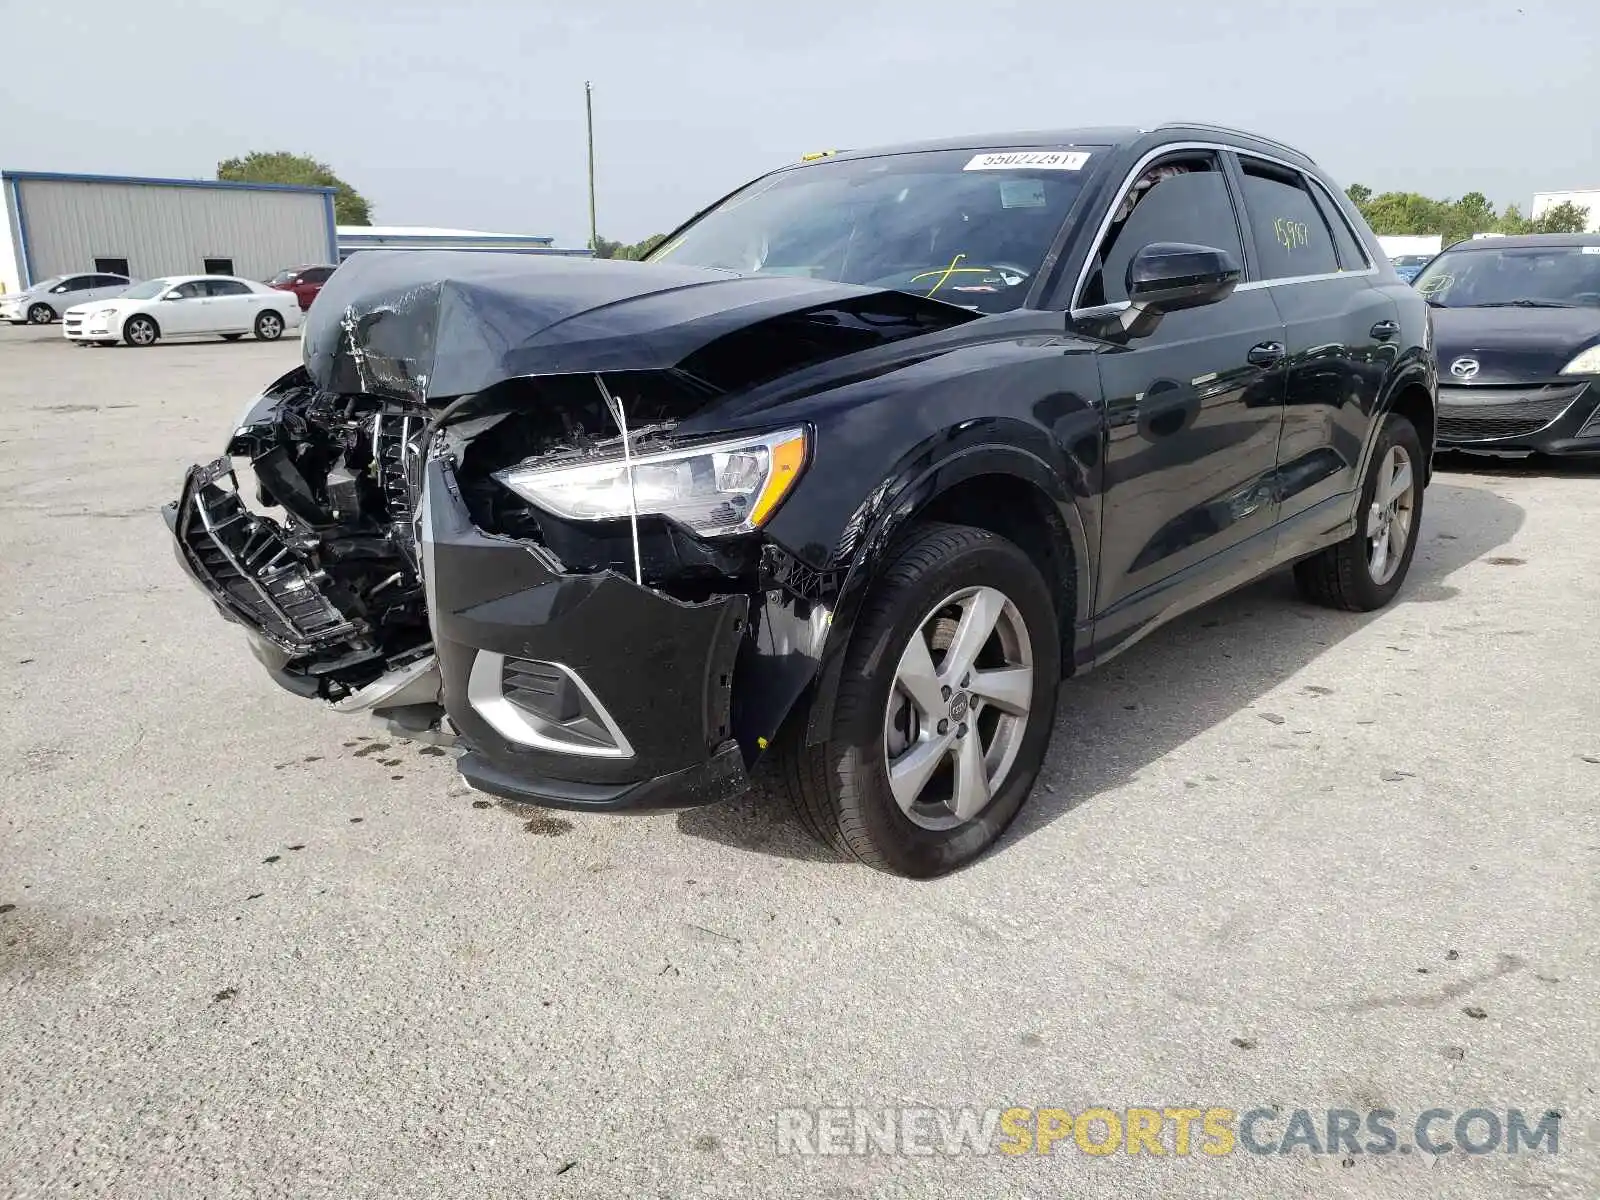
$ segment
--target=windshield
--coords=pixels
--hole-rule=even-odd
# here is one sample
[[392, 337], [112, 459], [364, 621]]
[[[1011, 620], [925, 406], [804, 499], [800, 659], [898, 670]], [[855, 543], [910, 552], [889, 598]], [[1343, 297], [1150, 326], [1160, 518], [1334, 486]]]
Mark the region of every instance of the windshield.
[[120, 298], [141, 300], [146, 299], [152, 299], [164, 293], [170, 285], [169, 280], [161, 277], [143, 282], [127, 289], [122, 293]]
[[1417, 277], [1414, 286], [1435, 304], [1445, 307], [1521, 306], [1534, 307], [1600, 307], [1600, 246], [1556, 246], [1548, 247], [1473, 248], [1448, 251], [1436, 259]]
[[60, 283], [68, 277], [64, 275], [55, 275], [36, 282], [27, 290], [47, 289]]
[[295, 269], [285, 269], [280, 271], [267, 282], [272, 285], [277, 285], [289, 283], [295, 280], [299, 272]]
[[769, 175], [735, 193], [649, 256], [648, 261], [743, 272], [793, 275], [900, 290], [990, 312], [1018, 308], [1082, 187], [1094, 155], [1093, 149], [977, 153], [971, 150], [909, 153], [818, 163]]

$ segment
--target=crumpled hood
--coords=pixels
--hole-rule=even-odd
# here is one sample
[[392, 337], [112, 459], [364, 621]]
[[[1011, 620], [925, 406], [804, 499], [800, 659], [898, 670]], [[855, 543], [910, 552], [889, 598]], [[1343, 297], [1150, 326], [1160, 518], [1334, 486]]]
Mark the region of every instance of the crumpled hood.
[[[303, 339], [305, 368], [318, 387], [335, 393], [366, 393], [426, 401], [473, 393], [513, 377], [574, 372], [665, 370], [719, 337], [784, 314], [881, 294], [882, 290], [808, 279], [571, 257], [436, 251], [365, 251], [352, 257], [331, 277], [308, 314]], [[969, 319], [969, 314], [934, 300], [925, 304]]]
[[1581, 351], [1600, 338], [1600, 308], [1469, 307], [1432, 309], [1436, 351], [1442, 384], [1459, 384], [1461, 380], [1450, 376], [1451, 365], [1460, 358], [1474, 358], [1481, 366], [1471, 382], [1479, 384], [1532, 382], [1552, 378]]

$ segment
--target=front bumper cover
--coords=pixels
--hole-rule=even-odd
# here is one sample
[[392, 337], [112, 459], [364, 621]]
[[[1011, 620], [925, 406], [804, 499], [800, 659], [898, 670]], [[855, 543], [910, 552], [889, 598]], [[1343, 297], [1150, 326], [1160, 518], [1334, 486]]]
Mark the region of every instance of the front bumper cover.
[[[748, 757], [734, 736], [736, 664], [751, 653], [751, 597], [738, 593], [687, 603], [609, 571], [570, 575], [536, 546], [485, 533], [472, 524], [448, 463], [435, 458], [426, 465], [416, 523], [432, 638], [431, 652], [336, 705], [341, 708], [421, 710], [441, 700], [461, 752], [457, 767], [471, 786], [502, 798], [554, 807], [601, 810], [700, 806], [731, 798], [748, 788]], [[316, 678], [304, 670], [306, 659], [352, 633], [307, 563], [286, 548], [273, 525], [246, 511], [229, 482], [231, 463], [225, 458], [190, 470], [178, 500], [163, 510], [180, 564], [227, 618], [245, 629], [252, 651], [280, 685], [305, 697], [317, 695]], [[580, 753], [550, 748], [547, 738], [506, 736], [507, 722], [484, 703], [485, 663], [496, 681], [512, 662], [526, 668], [552, 665], [576, 680], [619, 737], [608, 753]], [[266, 563], [273, 569], [257, 574], [251, 566]]]
[[[571, 808], [679, 807], [710, 803], [736, 795], [748, 786], [744, 758], [732, 734], [731, 700], [735, 663], [747, 630], [750, 600], [743, 593], [714, 597], [702, 603], [685, 603], [611, 572], [566, 575], [534, 546], [484, 533], [471, 523], [447, 463], [435, 458], [426, 467], [418, 531], [433, 639], [440, 666], [443, 703], [466, 751], [458, 765], [470, 784], [501, 797]], [[534, 738], [510, 739], [484, 714], [480, 656], [534, 664], [554, 664], [582, 682], [583, 689], [620, 733], [628, 753], [574, 753], [544, 748]], [[474, 697], [474, 669], [480, 670], [479, 693]]]
[[1568, 377], [1555, 382], [1518, 387], [1486, 386], [1440, 386], [1439, 393], [1437, 450], [1521, 456], [1535, 453], [1553, 455], [1600, 455], [1600, 384], [1583, 378]]

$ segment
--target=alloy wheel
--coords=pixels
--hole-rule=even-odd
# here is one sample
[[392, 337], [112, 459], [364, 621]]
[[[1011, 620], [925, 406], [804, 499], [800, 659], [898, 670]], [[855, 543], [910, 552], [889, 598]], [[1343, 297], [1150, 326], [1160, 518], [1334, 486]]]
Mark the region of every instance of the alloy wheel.
[[1027, 730], [1033, 693], [1033, 655], [1027, 628], [1018, 609], [998, 588], [973, 586], [954, 593], [930, 610], [912, 633], [898, 663], [885, 714], [884, 749], [890, 789], [898, 806], [913, 823], [930, 830], [949, 830], [980, 816], [1007, 779]]
[[1396, 444], [1390, 447], [1379, 467], [1375, 492], [1369, 511], [1366, 530], [1369, 548], [1368, 566], [1372, 582], [1380, 586], [1388, 583], [1399, 570], [1412, 534], [1416, 481], [1411, 458], [1403, 446]]
[[126, 331], [127, 339], [136, 346], [149, 346], [155, 341], [155, 329], [149, 321], [144, 319], [136, 319], [128, 324]]
[[265, 340], [274, 340], [282, 334], [282, 322], [275, 314], [264, 314], [258, 319], [257, 334]]

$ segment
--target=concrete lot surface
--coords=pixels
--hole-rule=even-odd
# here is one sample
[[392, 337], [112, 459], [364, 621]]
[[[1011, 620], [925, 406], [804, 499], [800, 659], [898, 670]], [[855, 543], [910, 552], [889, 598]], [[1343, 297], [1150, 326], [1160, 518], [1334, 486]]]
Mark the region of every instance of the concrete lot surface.
[[[1427, 492], [1424, 539], [1400, 604], [1369, 618], [1306, 608], [1279, 577], [1182, 619], [1095, 675], [1068, 684], [1041, 788], [996, 852], [953, 878], [917, 885], [823, 857], [763, 794], [723, 808], [631, 818], [512, 811], [468, 792], [445, 757], [279, 691], [175, 564], [159, 514], [189, 463], [215, 456], [244, 402], [298, 358], [299, 342], [163, 344], [148, 350], [71, 348], [50, 330], [0, 331], [0, 1189], [5, 1197], [1318, 1197], [1585, 1198], [1600, 1196], [1600, 920], [1600, 474], [1572, 467], [1456, 465]], [[1559, 1112], [1559, 1153], [1087, 1155], [1068, 1136], [1048, 1155], [778, 1155], [777, 1110], [814, 1105], [1270, 1109], [1257, 1140], [1281, 1138], [1294, 1109], [1394, 1109], [1403, 1144], [1424, 1109]]]

